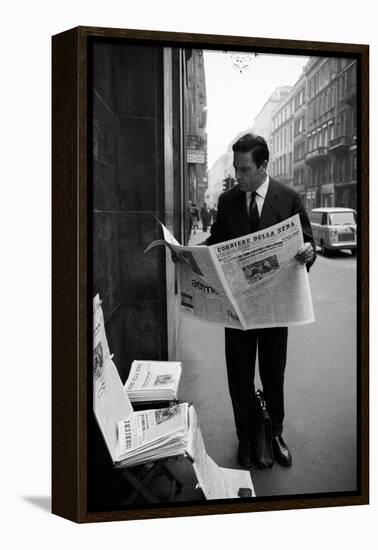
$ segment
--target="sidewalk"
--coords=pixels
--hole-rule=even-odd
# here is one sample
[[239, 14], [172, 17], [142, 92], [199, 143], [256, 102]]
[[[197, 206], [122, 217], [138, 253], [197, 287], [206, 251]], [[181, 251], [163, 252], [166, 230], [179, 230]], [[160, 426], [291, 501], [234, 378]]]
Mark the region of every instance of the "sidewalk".
[[[293, 454], [293, 466], [287, 469], [277, 464], [270, 470], [251, 470], [253, 482], [257, 496], [306, 494], [355, 490], [356, 477], [355, 452], [354, 381], [353, 362], [347, 360], [355, 344], [355, 334], [351, 331], [350, 339], [344, 334], [332, 334], [328, 327], [335, 326], [329, 315], [329, 308], [322, 308], [322, 302], [338, 301], [336, 289], [328, 289], [324, 284], [324, 278], [328, 278], [327, 267], [320, 258], [311, 275], [315, 310], [318, 304], [317, 323], [290, 329], [285, 386], [285, 398], [286, 412], [284, 436]], [[178, 335], [177, 360], [184, 362], [179, 394], [181, 400], [190, 402], [195, 406], [207, 452], [220, 467], [240, 468], [236, 461], [237, 441], [227, 382], [224, 352], [224, 328], [213, 326], [181, 314]], [[208, 235], [199, 230], [190, 240], [190, 245], [204, 241]], [[335, 335], [340, 341], [345, 343], [343, 352], [334, 339]], [[255, 387], [261, 387], [257, 367]], [[331, 339], [324, 347], [324, 337]], [[347, 299], [345, 304], [341, 307], [349, 307]], [[337, 316], [337, 308], [332, 312]]]
[[[234, 459], [235, 453], [231, 442], [236, 440], [232, 409], [228, 391], [224, 354], [224, 331], [223, 327], [202, 322], [189, 316], [181, 315], [178, 337], [177, 357], [183, 362], [184, 367], [180, 387], [181, 400], [192, 402], [199, 418], [207, 452], [220, 466], [229, 467], [239, 467]], [[204, 241], [211, 233], [200, 230], [191, 235], [189, 245], [195, 245]]]

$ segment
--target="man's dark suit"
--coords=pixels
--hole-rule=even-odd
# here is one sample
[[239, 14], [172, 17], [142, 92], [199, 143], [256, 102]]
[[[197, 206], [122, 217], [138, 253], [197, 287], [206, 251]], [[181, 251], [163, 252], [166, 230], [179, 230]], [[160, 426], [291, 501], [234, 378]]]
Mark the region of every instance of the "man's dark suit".
[[[241, 442], [251, 441], [255, 402], [254, 395], [254, 380], [256, 349], [258, 344], [259, 370], [268, 410], [272, 419], [273, 435], [281, 435], [284, 415], [284, 402], [283, 391], [287, 344], [287, 326], [267, 329], [243, 330], [225, 328], [225, 349], [229, 388], [233, 407], [238, 438]], [[266, 228], [282, 221], [298, 213], [300, 217], [305, 242], [310, 242], [314, 251], [313, 261], [306, 265], [308, 270], [316, 258], [316, 249], [309, 220], [298, 193], [284, 185], [270, 178], [257, 230]], [[251, 233], [249, 223], [245, 194], [236, 186], [219, 196], [217, 222], [211, 227], [211, 234], [205, 244], [210, 245], [242, 236]]]

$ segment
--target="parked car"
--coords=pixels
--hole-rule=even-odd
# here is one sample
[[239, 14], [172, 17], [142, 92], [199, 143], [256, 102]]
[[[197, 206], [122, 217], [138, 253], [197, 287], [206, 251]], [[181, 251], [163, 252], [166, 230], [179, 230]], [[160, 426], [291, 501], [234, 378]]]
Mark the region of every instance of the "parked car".
[[356, 211], [350, 208], [332, 207], [322, 207], [311, 210], [309, 216], [316, 245], [320, 246], [322, 254], [325, 256], [329, 255], [330, 251], [345, 249], [349, 249], [354, 256], [356, 254], [357, 244], [357, 236]]

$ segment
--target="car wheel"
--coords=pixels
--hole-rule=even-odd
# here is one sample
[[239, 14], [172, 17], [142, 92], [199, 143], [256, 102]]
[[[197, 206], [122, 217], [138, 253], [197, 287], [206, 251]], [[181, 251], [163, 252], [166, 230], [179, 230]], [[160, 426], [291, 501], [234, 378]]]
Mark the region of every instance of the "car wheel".
[[327, 248], [325, 247], [324, 242], [321, 242], [321, 252], [323, 256], [327, 257], [329, 254], [329, 252]]

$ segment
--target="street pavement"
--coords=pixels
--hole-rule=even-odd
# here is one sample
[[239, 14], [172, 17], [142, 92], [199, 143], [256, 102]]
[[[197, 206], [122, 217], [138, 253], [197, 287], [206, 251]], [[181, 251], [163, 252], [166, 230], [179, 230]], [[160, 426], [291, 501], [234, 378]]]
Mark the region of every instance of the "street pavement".
[[[257, 496], [307, 494], [351, 491], [356, 489], [356, 344], [356, 259], [347, 252], [341, 252], [328, 259], [319, 255], [310, 273], [310, 279], [316, 322], [306, 326], [290, 328], [285, 385], [285, 401], [286, 415], [283, 435], [293, 454], [292, 468], [284, 468], [277, 464], [270, 470], [252, 470], [251, 474]], [[179, 393], [180, 399], [194, 404], [199, 420], [207, 452], [220, 467], [239, 468], [236, 459], [237, 441], [227, 384], [224, 354], [224, 331], [222, 327], [212, 326], [185, 316], [181, 316], [178, 334], [177, 359], [183, 361], [183, 371]], [[192, 484], [188, 483], [179, 500], [195, 500], [201, 497]], [[190, 244], [197, 244], [208, 236], [200, 230], [191, 239]], [[181, 472], [187, 482], [191, 474], [180, 466]], [[257, 376], [256, 387], [262, 387]]]

